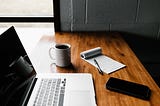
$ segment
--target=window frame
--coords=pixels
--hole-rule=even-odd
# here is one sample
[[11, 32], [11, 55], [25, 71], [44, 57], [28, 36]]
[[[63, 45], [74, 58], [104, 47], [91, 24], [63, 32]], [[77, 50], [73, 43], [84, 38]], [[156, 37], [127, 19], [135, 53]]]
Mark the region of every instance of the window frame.
[[15, 22], [19, 23], [24, 22], [49, 22], [54, 23], [55, 29], [55, 31], [60, 31], [60, 1], [58, 0], [53, 0], [53, 13], [54, 11], [53, 15], [54, 13], [53, 17], [49, 16], [50, 17], [37, 17], [33, 16], [32, 18], [32, 16], [28, 17], [23, 17], [19, 16], [15, 17], [5, 17], [1, 16], [0, 19], [0, 21], [1, 23], [6, 22]]
[[54, 16], [52, 17], [0, 17], [0, 22], [54, 22]]
[[61, 30], [60, 17], [60, 0], [53, 0], [54, 14], [54, 22], [55, 28], [55, 32], [60, 32]]

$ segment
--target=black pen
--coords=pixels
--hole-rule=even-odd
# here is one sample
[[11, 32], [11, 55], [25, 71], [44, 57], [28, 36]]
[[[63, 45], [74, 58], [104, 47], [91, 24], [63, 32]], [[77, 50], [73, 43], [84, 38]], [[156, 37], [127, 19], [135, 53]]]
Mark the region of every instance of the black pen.
[[97, 66], [97, 70], [98, 68], [99, 73], [103, 75], [103, 72], [100, 67], [96, 59], [94, 59], [94, 62]]

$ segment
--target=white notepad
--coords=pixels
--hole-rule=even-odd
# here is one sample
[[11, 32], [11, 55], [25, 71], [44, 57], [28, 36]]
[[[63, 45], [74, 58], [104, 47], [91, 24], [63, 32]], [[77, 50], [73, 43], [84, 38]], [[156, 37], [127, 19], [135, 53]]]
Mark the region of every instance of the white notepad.
[[94, 61], [94, 59], [96, 59], [102, 71], [108, 74], [118, 70], [126, 66], [126, 65], [123, 64], [117, 61], [113, 60], [113, 59], [102, 54], [102, 49], [100, 47], [96, 47], [98, 48], [91, 49], [80, 53], [81, 58], [86, 61], [93, 65], [94, 66], [98, 68]]

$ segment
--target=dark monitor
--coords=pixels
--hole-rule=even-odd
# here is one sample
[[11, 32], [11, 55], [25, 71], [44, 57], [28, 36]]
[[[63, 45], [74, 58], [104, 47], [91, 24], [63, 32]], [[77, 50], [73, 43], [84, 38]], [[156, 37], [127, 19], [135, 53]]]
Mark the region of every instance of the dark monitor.
[[13, 26], [11, 27], [6, 31], [0, 35], [0, 68], [1, 66], [0, 71], [0, 75], [8, 74], [9, 72], [9, 66], [11, 63], [12, 62], [17, 58], [20, 56], [22, 56], [27, 55], [27, 54], [17, 34]]
[[[15, 28], [13, 26], [0, 35], [0, 104], [6, 106], [10, 106], [10, 105], [14, 106], [14, 105], [18, 106], [18, 105], [24, 94], [26, 90], [28, 85], [26, 84], [29, 84], [25, 82], [27, 82], [29, 78], [28, 79], [24, 79], [20, 77], [19, 77], [12, 71], [11, 70], [9, 66], [14, 60], [21, 56], [26, 56], [27, 54], [19, 38], [17, 33], [16, 32]], [[29, 61], [30, 63], [30, 60]]]

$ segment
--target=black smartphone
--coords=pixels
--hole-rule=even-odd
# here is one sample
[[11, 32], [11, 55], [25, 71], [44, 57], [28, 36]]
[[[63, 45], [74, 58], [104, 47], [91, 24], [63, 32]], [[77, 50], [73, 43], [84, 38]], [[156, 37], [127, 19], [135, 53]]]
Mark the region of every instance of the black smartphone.
[[120, 79], [111, 77], [107, 82], [106, 84], [106, 88], [112, 91], [113, 91], [125, 94], [136, 97], [141, 99], [148, 100], [150, 99], [151, 91], [148, 86], [143, 85], [141, 84], [135, 83]]

